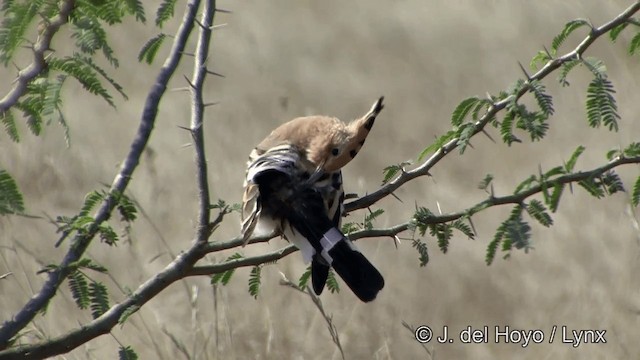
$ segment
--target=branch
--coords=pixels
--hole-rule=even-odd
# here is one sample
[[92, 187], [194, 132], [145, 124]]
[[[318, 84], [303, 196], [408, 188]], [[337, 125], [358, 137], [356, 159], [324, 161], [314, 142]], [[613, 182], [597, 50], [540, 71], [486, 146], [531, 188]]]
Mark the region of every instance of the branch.
[[[45, 53], [50, 50], [51, 43], [54, 36], [62, 26], [68, 22], [71, 13], [75, 5], [75, 0], [66, 0], [61, 2], [58, 15], [50, 19], [44, 20], [45, 26], [38, 39], [32, 48], [33, 52], [33, 62], [24, 69], [19, 72], [13, 87], [5, 97], [0, 100], [0, 114], [4, 113], [16, 104], [20, 97], [24, 95], [27, 89], [27, 85], [35, 78], [43, 72], [46, 68]], [[2, 334], [0, 332], [0, 348], [2, 348], [3, 340]]]
[[[445, 144], [428, 159], [416, 168], [410, 171], [402, 172], [399, 176], [371, 194], [362, 197], [346, 204], [344, 209], [348, 212], [368, 207], [385, 197], [391, 194], [405, 183], [415, 178], [429, 174], [430, 169], [432, 168], [448, 154], [458, 147], [459, 138], [454, 138]], [[550, 60], [537, 72], [526, 81], [527, 84], [533, 81], [538, 81], [544, 78], [570, 60], [579, 59], [582, 55], [596, 39], [616, 26], [626, 22], [633, 15], [640, 10], [640, 0], [636, 2], [615, 18], [598, 28], [594, 28], [574, 50], [558, 58]], [[517, 93], [498, 102], [494, 103], [488, 108], [487, 113], [478, 120], [474, 125], [472, 137], [483, 131], [485, 126], [494, 118], [496, 114], [505, 108], [509, 103], [522, 97], [528, 90], [528, 86], [523, 86]]]
[[[168, 57], [160, 71], [158, 76], [146, 100], [137, 134], [132, 142], [130, 150], [112, 184], [108, 194], [95, 215], [95, 220], [85, 234], [75, 236], [69, 250], [58, 268], [48, 273], [48, 278], [39, 292], [31, 298], [28, 302], [12, 319], [5, 322], [0, 329], [0, 349], [5, 349], [8, 345], [10, 340], [34, 318], [37, 313], [47, 305], [69, 273], [68, 265], [80, 259], [98, 230], [99, 225], [108, 219], [116, 204], [113, 194], [121, 194], [125, 191], [133, 172], [137, 166], [141, 155], [151, 134], [157, 113], [159, 101], [166, 90], [168, 82], [177, 67], [189, 35], [193, 27], [193, 22], [200, 0], [191, 0], [188, 4], [183, 20], [177, 32], [175, 41]], [[20, 348], [5, 352], [0, 352], [0, 358], [5, 358], [5, 354], [12, 354]], [[68, 351], [58, 347], [51, 345], [52, 349]], [[62, 352], [52, 352], [51, 355], [58, 354]]]
[[215, 1], [205, 1], [203, 6], [202, 21], [197, 23], [200, 25], [198, 41], [196, 47], [193, 75], [190, 83], [191, 97], [192, 101], [191, 106], [191, 133], [194, 141], [195, 159], [197, 170], [197, 185], [199, 192], [199, 210], [196, 233], [196, 241], [201, 244], [205, 244], [210, 234], [210, 196], [208, 184], [206, 155], [203, 134], [203, 122], [204, 104], [202, 95], [204, 81], [206, 77], [206, 65], [208, 57], [210, 39], [215, 10]]

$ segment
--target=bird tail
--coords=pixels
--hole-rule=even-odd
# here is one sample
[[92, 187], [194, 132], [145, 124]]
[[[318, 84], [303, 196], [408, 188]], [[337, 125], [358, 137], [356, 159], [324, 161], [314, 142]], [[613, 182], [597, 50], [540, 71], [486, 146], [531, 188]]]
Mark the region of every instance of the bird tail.
[[335, 245], [328, 253], [332, 259], [331, 264], [335, 270], [359, 299], [365, 302], [371, 301], [375, 299], [378, 293], [384, 286], [384, 280], [381, 274], [368, 260], [362, 253], [355, 249], [348, 239], [344, 238]]

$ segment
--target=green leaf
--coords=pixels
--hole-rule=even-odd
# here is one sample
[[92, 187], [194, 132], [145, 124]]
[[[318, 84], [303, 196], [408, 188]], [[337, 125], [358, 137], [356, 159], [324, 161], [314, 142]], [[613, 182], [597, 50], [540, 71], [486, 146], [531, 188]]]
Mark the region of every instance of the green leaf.
[[70, 273], [68, 277], [68, 282], [72, 297], [79, 309], [84, 309], [88, 308], [90, 304], [89, 287], [85, 275], [79, 271], [75, 271]]
[[535, 219], [541, 224], [546, 227], [550, 227], [553, 223], [553, 221], [549, 214], [546, 211], [546, 207], [539, 201], [534, 199], [530, 201], [525, 208], [530, 216]]
[[472, 228], [463, 221], [463, 218], [461, 218], [451, 223], [451, 227], [456, 229], [458, 230], [468, 237], [468, 238], [473, 240], [475, 238], [475, 234]]
[[138, 55], [138, 61], [141, 62], [143, 61], [151, 65], [164, 40], [167, 35], [161, 33], [156, 36], [152, 38], [144, 44]]
[[95, 319], [99, 317], [109, 310], [109, 304], [107, 288], [104, 284], [95, 281], [90, 283], [89, 288], [90, 305], [92, 317]]
[[604, 197], [605, 193], [600, 184], [594, 178], [590, 178], [588, 179], [582, 180], [577, 183], [593, 196], [597, 198], [601, 198]]
[[411, 161], [404, 161], [399, 164], [395, 165], [391, 165], [384, 168], [383, 171], [384, 177], [382, 183], [383, 185], [387, 183], [393, 178], [395, 177], [398, 172], [404, 172], [404, 169], [406, 166], [411, 164]]
[[635, 157], [640, 156], [640, 142], [634, 142], [627, 146], [623, 151], [624, 156], [629, 157]]
[[86, 195], [84, 203], [79, 213], [80, 216], [88, 215], [93, 210], [104, 200], [106, 195], [103, 191], [99, 192], [94, 190]]
[[17, 143], [20, 139], [15, 120], [11, 108], [6, 111], [0, 113], [0, 120], [4, 126], [6, 131], [10, 138], [12, 140]]
[[332, 293], [339, 293], [340, 289], [339, 284], [335, 275], [334, 271], [330, 268], [327, 279], [326, 284], [327, 289]]
[[575, 166], [580, 155], [584, 152], [585, 148], [584, 146], [580, 145], [574, 151], [570, 158], [567, 162], [564, 167], [567, 173], [572, 173]]
[[447, 143], [456, 137], [457, 134], [456, 131], [450, 130], [446, 134], [441, 136], [433, 143], [424, 149], [422, 151], [418, 156], [418, 161], [422, 161], [429, 153], [435, 152], [441, 148]]
[[532, 175], [526, 179], [517, 186], [513, 194], [517, 194], [521, 192], [521, 191], [525, 191], [531, 188], [531, 185], [538, 180], [536, 176]]
[[473, 109], [480, 100], [478, 97], [470, 97], [460, 102], [453, 112], [451, 120], [451, 124], [454, 126], [460, 126], [464, 121], [466, 117]]
[[48, 60], [49, 70], [57, 70], [69, 75], [76, 79], [86, 90], [95, 95], [102, 97], [107, 103], [113, 107], [116, 107], [111, 96], [98, 79], [94, 70], [81, 59], [73, 57], [68, 57], [64, 58], [52, 58]]
[[557, 211], [559, 204], [560, 199], [564, 189], [564, 185], [559, 183], [555, 183], [553, 187], [553, 191], [551, 195], [547, 204], [549, 206], [551, 211], [555, 213]]
[[161, 28], [165, 22], [173, 17], [175, 8], [176, 0], [163, 0], [162, 4], [159, 7], [156, 16], [156, 25]]
[[423, 242], [419, 239], [413, 239], [412, 246], [418, 251], [419, 257], [419, 262], [420, 267], [422, 267], [426, 266], [429, 260], [428, 248], [426, 243]]
[[570, 60], [563, 63], [560, 72], [560, 74], [557, 79], [559, 83], [563, 86], [568, 86], [571, 84], [566, 79], [569, 73], [572, 70], [578, 65], [582, 64], [582, 60]]
[[633, 37], [629, 45], [628, 51], [630, 55], [634, 55], [640, 46], [640, 32]]
[[118, 353], [119, 359], [120, 360], [137, 360], [138, 356], [134, 350], [129, 346], [123, 347], [125, 346], [120, 346]]
[[248, 283], [249, 285], [249, 293], [255, 298], [253, 299], [257, 299], [260, 290], [261, 280], [261, 267], [262, 266], [258, 265], [253, 267], [250, 274]]
[[129, 12], [130, 13], [134, 15], [137, 21], [144, 23], [146, 22], [146, 18], [142, 1], [138, 0], [125, 0], [124, 2], [126, 5]]
[[365, 216], [363, 224], [365, 229], [369, 230], [373, 229], [373, 221], [378, 217], [384, 213], [384, 209], [375, 209], [377, 210], [371, 212]]
[[[229, 269], [229, 270], [222, 272], [214, 274], [211, 279], [211, 284], [222, 283], [222, 285], [227, 285], [235, 271], [235, 269]], [[230, 261], [244, 258], [243, 254], [238, 253], [234, 253], [234, 254], [228, 257], [225, 261], [225, 262], [229, 262]]]
[[609, 196], [618, 192], [625, 192], [624, 186], [620, 178], [613, 170], [610, 170], [605, 173], [601, 175], [600, 179], [601, 185]]
[[478, 189], [486, 191], [489, 186], [494, 178], [493, 175], [489, 174], [487, 174], [483, 180], [478, 184]]
[[605, 63], [601, 60], [597, 58], [593, 57], [585, 57], [581, 60], [581, 64], [585, 65], [596, 77], [606, 77], [607, 69]]
[[98, 264], [94, 263], [91, 259], [87, 258], [83, 258], [69, 265], [69, 267], [75, 267], [78, 269], [84, 268], [92, 270], [101, 273], [107, 273], [108, 269]]
[[419, 207], [416, 211], [413, 218], [412, 224], [418, 231], [421, 236], [424, 236], [429, 226], [431, 225], [430, 222], [434, 216], [432, 212], [428, 209], [424, 207]]
[[546, 51], [539, 51], [532, 59], [530, 62], [530, 67], [532, 70], [536, 70], [546, 63], [552, 59]]
[[9, 6], [5, 3], [6, 8], [0, 28], [0, 61], [6, 67], [13, 57], [14, 53], [20, 46], [24, 42], [25, 34], [28, 29], [30, 24], [38, 13], [39, 1], [27, 1], [19, 3], [11, 2]]
[[556, 36], [553, 40], [551, 46], [551, 51], [553, 55], [556, 55], [558, 49], [561, 45], [568, 37], [573, 31], [581, 27], [586, 26], [591, 26], [587, 20], [581, 19], [577, 19], [571, 21], [567, 23], [561, 33]]
[[505, 115], [500, 127], [500, 131], [503, 142], [510, 146], [513, 142], [521, 142], [513, 133], [513, 124], [516, 116], [514, 111], [508, 111]]
[[457, 144], [460, 150], [459, 149], [460, 154], [463, 154], [470, 142], [471, 137], [475, 134], [476, 130], [476, 126], [472, 123], [466, 123], [461, 125], [458, 129], [457, 135], [458, 139]]
[[565, 174], [566, 172], [563, 166], [557, 166], [548, 171], [543, 175], [543, 179], [548, 179], [554, 176]]
[[118, 324], [122, 325], [127, 321], [129, 317], [137, 312], [140, 308], [140, 306], [136, 305], [131, 305], [122, 313], [118, 320]]
[[298, 283], [298, 287], [301, 289], [305, 289], [311, 276], [311, 265], [309, 265], [300, 277]]
[[118, 240], [118, 236], [117, 234], [110, 225], [103, 223], [98, 228], [98, 233], [100, 238], [102, 242], [104, 242], [108, 245], [112, 246], [116, 244]]
[[596, 128], [603, 124], [611, 130], [618, 131], [618, 125], [617, 121], [620, 117], [617, 111], [618, 110], [615, 98], [613, 96], [615, 91], [611, 82], [606, 77], [600, 76], [596, 76], [590, 83], [587, 90], [587, 99], [586, 103], [587, 115], [589, 126]]
[[497, 250], [501, 243], [504, 235], [503, 225], [501, 225], [496, 231], [493, 239], [487, 247], [487, 252], [485, 257], [485, 261], [487, 265], [491, 265], [496, 256]]
[[535, 98], [540, 108], [542, 113], [547, 117], [553, 115], [554, 111], [552, 98], [550, 95], [546, 94], [546, 90], [545, 86], [538, 81], [534, 80], [530, 82], [530, 91], [533, 92]]
[[628, 22], [624, 22], [624, 23], [617, 25], [610, 30], [609, 32], [609, 36], [612, 42], [616, 42], [617, 39], [621, 32], [626, 28], [629, 23]]
[[521, 212], [519, 216], [510, 219], [505, 223], [505, 227], [504, 238], [509, 244], [514, 246], [518, 249], [524, 249], [526, 253], [527, 250], [531, 248], [530, 243], [530, 226], [522, 220]]
[[631, 197], [631, 202], [634, 207], [638, 207], [640, 203], [640, 175], [636, 180], [633, 187]]
[[453, 235], [451, 226], [445, 223], [438, 224], [433, 224], [429, 225], [430, 235], [436, 237], [438, 246], [443, 253], [447, 253], [450, 239], [451, 239]]
[[0, 215], [17, 214], [21, 214], [25, 212], [23, 197], [14, 179], [10, 175], [9, 173], [4, 170], [0, 169]]

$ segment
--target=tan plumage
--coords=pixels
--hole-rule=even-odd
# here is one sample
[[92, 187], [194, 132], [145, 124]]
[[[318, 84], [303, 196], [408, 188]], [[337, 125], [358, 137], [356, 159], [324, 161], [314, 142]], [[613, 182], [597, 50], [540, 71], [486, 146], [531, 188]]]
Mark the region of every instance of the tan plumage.
[[[364, 116], [347, 124], [334, 117], [322, 116], [310, 116], [296, 118], [280, 126], [274, 130], [254, 148], [250, 155], [248, 166], [252, 165], [262, 156], [275, 152], [285, 150], [295, 154], [299, 158], [296, 163], [297, 171], [308, 174], [317, 173], [332, 175], [337, 172], [355, 157], [362, 147], [374, 123], [376, 117], [384, 107], [382, 103], [384, 97], [380, 97]], [[261, 219], [261, 210], [259, 202], [259, 192], [258, 185], [245, 179], [242, 214], [242, 233], [246, 243], [253, 233], [259, 221], [264, 223], [265, 233], [274, 230], [282, 234], [283, 226], [268, 219]], [[337, 211], [341, 211], [343, 194], [340, 174], [340, 189], [333, 192], [329, 191], [325, 200], [328, 216], [332, 219]]]

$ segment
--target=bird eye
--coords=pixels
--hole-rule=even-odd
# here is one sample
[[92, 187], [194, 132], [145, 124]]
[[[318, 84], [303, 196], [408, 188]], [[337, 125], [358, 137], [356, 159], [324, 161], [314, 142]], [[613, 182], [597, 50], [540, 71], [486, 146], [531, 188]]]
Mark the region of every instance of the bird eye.
[[337, 148], [333, 148], [331, 152], [333, 156], [337, 156], [339, 153], [339, 149]]

